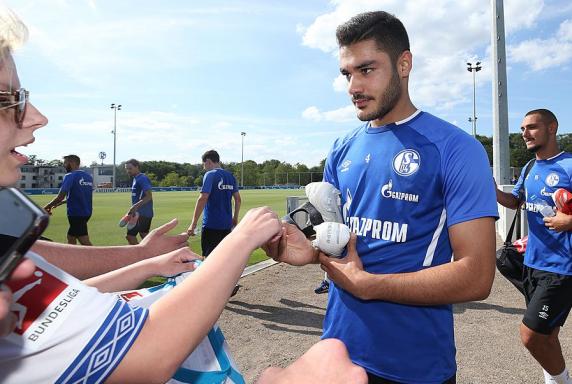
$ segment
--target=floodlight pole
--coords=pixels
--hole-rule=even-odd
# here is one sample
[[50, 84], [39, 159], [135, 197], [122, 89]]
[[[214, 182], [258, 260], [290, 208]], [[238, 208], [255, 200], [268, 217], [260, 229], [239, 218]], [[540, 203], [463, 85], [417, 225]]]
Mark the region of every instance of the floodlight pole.
[[481, 62], [477, 61], [474, 65], [471, 61], [467, 63], [467, 70], [473, 74], [473, 116], [469, 118], [469, 122], [472, 122], [472, 134], [476, 139], [476, 124], [477, 120], [476, 113], [476, 73], [482, 69]]
[[115, 191], [116, 185], [116, 133], [116, 121], [117, 111], [121, 109], [122, 105], [117, 105], [113, 103], [112, 103], [110, 107], [110, 108], [114, 110], [114, 127], [112, 133], [114, 138], [113, 145], [113, 181], [112, 186]]
[[509, 150], [508, 106], [505, 41], [504, 14], [503, 0], [491, 0], [492, 10], [492, 32], [491, 36], [492, 54], [493, 84], [492, 88], [493, 120], [493, 172], [496, 182], [500, 185], [509, 184], [510, 180], [509, 175], [509, 159], [510, 155]]
[[241, 132], [241, 137], [242, 141], [241, 152], [241, 187], [244, 187], [244, 137], [246, 136], [246, 132]]

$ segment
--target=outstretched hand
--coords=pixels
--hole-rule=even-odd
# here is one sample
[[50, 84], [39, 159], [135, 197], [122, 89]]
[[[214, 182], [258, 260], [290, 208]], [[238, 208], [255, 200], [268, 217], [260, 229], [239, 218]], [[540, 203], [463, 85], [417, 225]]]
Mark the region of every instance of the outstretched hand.
[[187, 247], [185, 247], [170, 252], [166, 254], [154, 257], [147, 261], [153, 265], [152, 267], [156, 274], [161, 276], [168, 277], [177, 275], [181, 273], [195, 270], [196, 268], [195, 260], [202, 260], [203, 257], [195, 253]]
[[244, 236], [251, 244], [254, 250], [268, 242], [278, 238], [281, 232], [281, 226], [280, 221], [276, 213], [272, 211], [269, 207], [260, 207], [249, 210], [235, 228], [233, 232], [237, 232]]
[[261, 246], [268, 256], [279, 262], [284, 262], [296, 266], [300, 266], [312, 263], [317, 263], [317, 252], [312, 246], [310, 242], [300, 230], [293, 224], [282, 222], [282, 227], [281, 236], [270, 240]]
[[187, 233], [183, 233], [176, 235], [168, 235], [167, 233], [176, 227], [178, 222], [177, 219], [172, 219], [171, 221], [159, 227], [154, 229], [141, 241], [140, 245], [145, 251], [146, 258], [164, 254], [177, 249], [188, 246], [187, 242], [189, 237]]
[[292, 383], [301, 384], [325, 383], [334, 384], [344, 384], [348, 383], [359, 384], [366, 384], [368, 380], [367, 374], [363, 368], [351, 362], [349, 355], [345, 346], [340, 340], [334, 339], [325, 339], [320, 341], [313, 346], [303, 355], [288, 367], [283, 369], [274, 367], [269, 368], [264, 371], [257, 382], [259, 384], [288, 384]]

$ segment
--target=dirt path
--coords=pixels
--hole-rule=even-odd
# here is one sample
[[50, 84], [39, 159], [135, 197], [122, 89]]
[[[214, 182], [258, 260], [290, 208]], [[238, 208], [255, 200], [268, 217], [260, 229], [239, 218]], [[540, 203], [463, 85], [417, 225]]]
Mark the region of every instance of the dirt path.
[[[236, 360], [248, 383], [253, 383], [263, 369], [268, 366], [285, 366], [297, 358], [320, 338], [326, 303], [327, 295], [316, 295], [313, 291], [324, 275], [318, 266], [294, 267], [278, 264], [242, 278], [240, 282], [242, 289], [228, 303], [219, 322]], [[457, 382], [461, 384], [502, 383], [543, 383], [542, 371], [520, 343], [518, 329], [524, 310], [524, 301], [519, 292], [497, 273], [492, 292], [487, 300], [454, 306], [458, 369]], [[572, 332], [569, 325], [561, 330], [561, 340], [568, 365], [572, 367]]]

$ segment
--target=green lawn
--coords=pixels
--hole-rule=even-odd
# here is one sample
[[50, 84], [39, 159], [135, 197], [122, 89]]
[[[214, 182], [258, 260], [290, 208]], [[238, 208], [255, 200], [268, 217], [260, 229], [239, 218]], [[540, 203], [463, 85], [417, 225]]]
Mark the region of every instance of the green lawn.
[[[118, 221], [130, 207], [130, 193], [94, 193], [93, 215], [88, 225], [90, 238], [94, 245], [121, 245], [126, 244], [125, 235], [126, 229], [118, 227]], [[154, 192], [153, 195], [155, 215], [152, 224], [152, 229], [157, 227], [173, 218], [179, 218], [179, 223], [173, 234], [185, 231], [190, 223], [196, 200], [199, 194], [198, 192]], [[241, 210], [241, 218], [249, 208], [261, 206], [270, 206], [281, 218], [286, 212], [286, 196], [304, 196], [304, 189], [292, 190], [241, 190], [242, 203]], [[54, 210], [48, 228], [43, 235], [55, 241], [65, 242], [68, 225], [65, 204]], [[51, 200], [55, 195], [31, 195], [32, 199], [42, 206]], [[249, 266], [266, 258], [264, 252], [259, 249], [252, 254], [249, 261]], [[200, 236], [190, 238], [191, 249], [200, 254]]]

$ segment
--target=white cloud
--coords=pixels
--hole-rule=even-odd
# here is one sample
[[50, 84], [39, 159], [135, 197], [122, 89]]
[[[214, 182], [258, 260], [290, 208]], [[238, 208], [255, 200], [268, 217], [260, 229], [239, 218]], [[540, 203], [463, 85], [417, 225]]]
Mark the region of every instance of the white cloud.
[[566, 21], [562, 22], [560, 26], [557, 34], [557, 38], [562, 41], [572, 41], [572, 20], [564, 20]]
[[572, 23], [569, 19], [561, 23], [557, 33], [552, 37], [545, 39], [536, 38], [527, 40], [508, 47], [509, 59], [514, 62], [527, 64], [533, 71], [540, 71], [555, 67], [559, 67], [568, 63], [572, 60]]
[[334, 80], [333, 83], [333, 87], [336, 92], [347, 92], [348, 86], [348, 82], [344, 75], [339, 74]]
[[317, 107], [313, 106], [309, 107], [303, 111], [302, 116], [303, 118], [314, 121], [342, 122], [355, 121], [356, 117], [355, 107], [352, 105], [350, 105], [345, 107], [334, 110], [322, 112]]
[[[488, 52], [491, 36], [491, 15], [490, 2], [479, 0], [418, 0], [414, 1], [382, 0], [334, 0], [335, 10], [319, 16], [305, 29], [302, 44], [334, 55], [338, 52], [335, 37], [335, 27], [360, 12], [382, 9], [399, 17], [405, 25], [409, 33], [413, 58], [413, 69], [410, 87], [413, 100], [421, 107], [433, 107], [447, 110], [472, 98], [473, 79], [466, 69], [466, 59], [479, 57], [484, 69], [476, 76], [477, 86], [490, 82], [491, 73]], [[512, 33], [534, 27], [544, 7], [544, 0], [507, 0], [505, 4], [506, 32]], [[304, 117], [312, 119], [325, 119], [324, 112], [319, 112], [318, 107], [311, 107], [304, 111]], [[342, 88], [342, 78], [338, 77], [332, 81], [334, 89], [339, 92]], [[568, 60], [566, 53], [559, 56], [559, 63]], [[567, 25], [561, 28], [561, 34], [568, 34]]]

